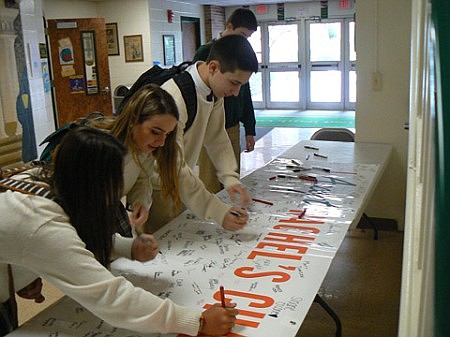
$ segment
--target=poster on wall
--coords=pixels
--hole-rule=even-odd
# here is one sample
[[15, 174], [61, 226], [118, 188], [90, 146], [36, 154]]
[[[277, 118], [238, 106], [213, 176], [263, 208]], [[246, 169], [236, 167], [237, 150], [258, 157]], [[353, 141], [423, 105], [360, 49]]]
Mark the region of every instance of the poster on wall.
[[74, 76], [71, 76], [70, 79], [70, 90], [71, 94], [82, 94], [85, 92], [84, 83], [84, 79], [83, 75], [78, 75]]
[[41, 61], [42, 75], [44, 90], [44, 92], [49, 92], [51, 88], [49, 72], [48, 62], [43, 60]]
[[40, 57], [41, 59], [48, 58], [47, 48], [45, 43], [39, 43], [39, 47]]
[[176, 61], [175, 60], [175, 36], [173, 35], [163, 35], [163, 43], [164, 61], [164, 65], [174, 65]]
[[71, 42], [70, 38], [63, 38], [58, 41], [59, 43], [58, 49], [59, 57], [59, 61], [61, 65], [74, 64], [74, 57], [73, 46]]
[[125, 62], [140, 62], [144, 60], [143, 51], [142, 35], [131, 35], [129, 36], [124, 36]]

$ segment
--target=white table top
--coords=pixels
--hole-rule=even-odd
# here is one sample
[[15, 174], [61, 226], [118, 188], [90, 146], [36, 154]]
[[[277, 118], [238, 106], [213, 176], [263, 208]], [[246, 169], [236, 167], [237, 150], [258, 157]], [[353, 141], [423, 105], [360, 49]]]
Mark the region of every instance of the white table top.
[[[163, 298], [168, 297], [180, 304], [205, 308], [219, 300], [219, 286], [223, 285], [226, 290], [226, 297], [237, 304], [240, 314], [233, 332], [235, 336], [250, 336], [293, 337], [301, 325], [337, 251], [349, 227], [362, 212], [387, 163], [392, 147], [385, 144], [349, 143], [322, 141], [301, 141], [296, 145], [277, 154], [278, 158], [243, 178], [243, 182], [255, 198], [270, 201], [273, 205], [256, 202], [249, 207], [251, 217], [247, 226], [239, 232], [228, 232], [216, 224], [198, 219], [187, 211], [155, 233], [163, 253], [154, 260], [144, 264], [124, 259], [116, 260], [112, 266], [113, 273], [125, 276], [136, 285], [148, 290]], [[157, 334], [138, 334], [119, 329], [115, 329], [101, 321], [70, 299], [64, 298], [14, 332], [10, 336], [161, 336]], [[318, 182], [298, 179], [296, 175], [306, 175], [316, 178]], [[296, 162], [309, 169], [294, 173]], [[320, 150], [305, 149], [304, 145], [316, 147]], [[306, 212], [303, 218], [298, 217], [305, 208]], [[316, 157], [315, 152], [328, 158]], [[226, 200], [227, 196], [221, 192], [220, 196]]]

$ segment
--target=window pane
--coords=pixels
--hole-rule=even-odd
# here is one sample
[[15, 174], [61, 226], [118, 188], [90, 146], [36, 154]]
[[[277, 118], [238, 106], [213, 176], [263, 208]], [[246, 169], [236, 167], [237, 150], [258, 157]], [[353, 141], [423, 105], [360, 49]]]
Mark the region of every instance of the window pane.
[[270, 72], [270, 100], [273, 102], [299, 102], [299, 75], [297, 71], [291, 71], [289, 72]]
[[280, 62], [298, 62], [298, 43], [297, 24], [291, 24], [287, 25], [268, 25], [269, 39], [269, 63]]
[[259, 25], [257, 29], [248, 39], [248, 40], [253, 48], [254, 51], [257, 57], [258, 63], [262, 63], [262, 59], [261, 36], [261, 30]]
[[356, 60], [355, 41], [355, 22], [350, 22], [349, 25], [349, 59], [350, 61], [354, 61]]
[[350, 71], [349, 74], [349, 102], [355, 103], [356, 101], [356, 77], [357, 79], [356, 71]]
[[331, 71], [311, 71], [311, 102], [341, 102], [341, 72], [333, 70]]
[[341, 61], [341, 24], [337, 22], [335, 23], [310, 23], [310, 58], [311, 62], [320, 61]]
[[249, 82], [250, 86], [251, 93], [251, 97], [253, 102], [261, 102], [263, 101], [262, 90], [262, 76], [261, 71], [257, 73], [252, 75]]

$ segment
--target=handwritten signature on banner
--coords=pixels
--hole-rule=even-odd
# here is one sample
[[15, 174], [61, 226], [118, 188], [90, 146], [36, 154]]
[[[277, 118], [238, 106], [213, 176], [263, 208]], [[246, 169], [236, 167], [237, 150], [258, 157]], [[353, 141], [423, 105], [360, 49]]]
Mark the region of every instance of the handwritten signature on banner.
[[[241, 278], [254, 279], [266, 278], [272, 283], [283, 283], [289, 281], [294, 273], [298, 275], [298, 263], [307, 252], [309, 247], [320, 232], [320, 228], [308, 226], [312, 224], [324, 224], [324, 221], [290, 218], [288, 219], [281, 219], [256, 246], [247, 256], [247, 260], [254, 260], [259, 257], [277, 260], [279, 263], [276, 270], [255, 271], [255, 266], [242, 266], [235, 268], [233, 272], [234, 276]], [[236, 324], [244, 327], [253, 328], [258, 328], [261, 322], [267, 315], [276, 318], [281, 309], [279, 304], [277, 310], [266, 313], [259, 309], [268, 309], [273, 307], [275, 303], [275, 299], [264, 294], [231, 289], [224, 290], [229, 303], [238, 299], [244, 299], [248, 302], [246, 307], [238, 306], [239, 314]], [[220, 292], [218, 291], [213, 294], [213, 298], [217, 301], [220, 301]], [[242, 337], [247, 336], [241, 334], [232, 332], [226, 336]], [[206, 310], [213, 304], [207, 304], [203, 306]], [[294, 234], [286, 232], [287, 230], [297, 232], [300, 234]], [[295, 263], [286, 263], [286, 260], [293, 260]], [[295, 209], [293, 213], [299, 213]]]

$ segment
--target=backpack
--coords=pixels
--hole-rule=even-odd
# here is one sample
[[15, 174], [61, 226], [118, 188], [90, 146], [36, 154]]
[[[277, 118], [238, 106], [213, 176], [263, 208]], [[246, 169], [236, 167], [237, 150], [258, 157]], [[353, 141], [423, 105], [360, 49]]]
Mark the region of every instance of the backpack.
[[38, 161], [42, 163], [49, 164], [52, 159], [52, 154], [57, 145], [59, 144], [64, 136], [68, 131], [73, 129], [79, 126], [87, 125], [90, 121], [95, 119], [104, 117], [103, 113], [95, 111], [86, 115], [86, 116], [79, 120], [68, 123], [59, 128], [45, 138], [39, 145], [40, 146], [46, 143], [48, 143], [41, 154]]
[[120, 114], [130, 97], [142, 87], [151, 83], [160, 85], [173, 78], [180, 90], [186, 106], [188, 117], [184, 130], [185, 133], [192, 124], [195, 118], [197, 111], [197, 101], [195, 84], [191, 76], [188, 72], [184, 71], [193, 62], [187, 61], [177, 65], [175, 65], [170, 68], [161, 68], [160, 66], [156, 65], [152, 67], [141, 75], [125, 95], [122, 101], [117, 109], [116, 114]]

